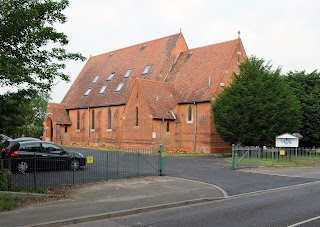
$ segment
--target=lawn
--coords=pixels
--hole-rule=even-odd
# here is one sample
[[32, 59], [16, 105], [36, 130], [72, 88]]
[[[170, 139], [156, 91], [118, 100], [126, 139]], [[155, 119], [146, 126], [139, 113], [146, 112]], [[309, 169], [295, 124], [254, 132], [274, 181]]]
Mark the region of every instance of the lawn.
[[[285, 157], [274, 158], [273, 161], [270, 157], [270, 159], [262, 158], [254, 158], [250, 157], [250, 158], [245, 157], [241, 159], [238, 159], [238, 165], [239, 167], [251, 165], [250, 166], [271, 166], [292, 167], [320, 167], [320, 156], [297, 156], [299, 157], [293, 156], [289, 157], [283, 156]], [[232, 162], [232, 158], [230, 157], [231, 158], [226, 158], [226, 161]]]

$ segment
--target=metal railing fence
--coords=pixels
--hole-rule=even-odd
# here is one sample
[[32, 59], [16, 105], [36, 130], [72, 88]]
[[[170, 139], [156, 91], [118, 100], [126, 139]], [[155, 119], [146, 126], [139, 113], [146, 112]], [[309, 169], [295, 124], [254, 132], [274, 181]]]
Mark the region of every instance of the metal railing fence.
[[232, 146], [232, 169], [245, 168], [252, 168], [264, 166], [320, 166], [320, 148], [308, 148], [304, 147], [290, 148], [266, 148], [247, 146]]
[[[12, 170], [5, 171], [2, 168], [2, 176], [0, 173], [0, 177], [3, 183], [0, 186], [0, 190], [21, 191], [41, 191], [46, 190], [49, 188], [67, 185], [72, 185], [89, 183], [94, 182], [101, 182], [115, 179], [135, 177], [163, 175], [163, 166], [161, 166], [163, 159], [161, 149], [145, 150], [147, 149], [123, 149], [115, 151], [107, 150], [98, 150], [82, 149], [81, 152], [84, 156], [86, 161], [86, 165], [77, 170], [72, 170], [69, 164], [65, 163], [60, 159], [41, 158], [34, 156], [22, 159], [29, 164], [30, 168], [25, 172], [17, 171], [16, 166], [13, 162], [10, 165]], [[70, 162], [68, 160], [64, 160], [66, 162]]]

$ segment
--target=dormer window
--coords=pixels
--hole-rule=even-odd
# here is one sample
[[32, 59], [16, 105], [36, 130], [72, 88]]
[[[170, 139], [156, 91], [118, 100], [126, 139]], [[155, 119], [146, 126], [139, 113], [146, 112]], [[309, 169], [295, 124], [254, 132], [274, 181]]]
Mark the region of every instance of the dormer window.
[[133, 69], [131, 67], [130, 70], [129, 68], [124, 76], [124, 78], [128, 78]]
[[89, 89], [84, 93], [84, 96], [88, 96], [91, 91], [91, 88], [87, 88]]
[[107, 85], [103, 85], [105, 86], [102, 86], [101, 91], [100, 89], [99, 94], [103, 94], [105, 91], [107, 87]]
[[97, 75], [94, 79], [92, 83], [94, 83], [92, 84], [96, 83], [100, 76], [101, 75]]
[[114, 78], [115, 72], [112, 72], [107, 79], [107, 81], [108, 81], [112, 80], [113, 76]]
[[147, 45], [145, 44], [141, 47], [140, 51], [144, 50], [145, 49]]
[[119, 84], [115, 91], [118, 92], [121, 90], [124, 84], [123, 82]]
[[143, 72], [142, 71], [142, 75], [143, 75], [147, 74], [150, 70], [152, 65], [150, 64], [148, 64], [145, 68]]
[[193, 52], [189, 52], [186, 57], [186, 59], [189, 59], [193, 54]]

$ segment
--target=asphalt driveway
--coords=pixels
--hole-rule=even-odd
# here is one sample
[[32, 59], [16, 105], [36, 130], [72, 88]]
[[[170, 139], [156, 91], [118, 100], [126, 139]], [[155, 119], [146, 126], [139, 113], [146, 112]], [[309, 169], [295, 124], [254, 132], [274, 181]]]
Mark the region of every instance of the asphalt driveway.
[[[229, 196], [246, 193], [270, 189], [306, 183], [310, 182], [319, 181], [320, 169], [311, 170], [310, 168], [305, 168], [304, 172], [310, 172], [310, 175], [303, 174], [303, 168], [298, 173], [296, 168], [264, 168], [241, 171], [241, 170], [236, 171], [231, 169], [231, 163], [225, 161], [223, 157], [218, 157], [211, 155], [206, 156], [169, 156], [165, 157], [166, 168], [165, 171], [166, 175], [178, 177], [212, 184], [222, 188]], [[281, 170], [283, 174], [274, 174]], [[319, 176], [314, 172], [318, 170]], [[312, 171], [314, 175], [311, 174]]]

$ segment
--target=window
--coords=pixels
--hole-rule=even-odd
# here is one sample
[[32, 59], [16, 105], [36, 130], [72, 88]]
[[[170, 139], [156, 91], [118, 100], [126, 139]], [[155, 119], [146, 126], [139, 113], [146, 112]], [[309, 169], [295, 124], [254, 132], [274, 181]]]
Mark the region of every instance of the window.
[[92, 84], [96, 83], [100, 76], [101, 75], [97, 75], [94, 79], [92, 83], [94, 83]]
[[113, 76], [114, 78], [115, 72], [112, 72], [107, 79], [107, 81], [108, 81], [112, 80]]
[[238, 56], [237, 62], [240, 63], [241, 52], [237, 52], [237, 58]]
[[193, 54], [193, 52], [189, 52], [187, 56], [186, 55], [186, 60], [190, 58]]
[[169, 126], [169, 122], [167, 122], [166, 128], [166, 132], [169, 132], [169, 128], [170, 130]]
[[95, 114], [93, 109], [92, 111], [92, 118], [91, 127], [92, 125], [91, 129], [95, 129]]
[[135, 126], [139, 126], [139, 111], [137, 106], [135, 111], [136, 113], [136, 119]]
[[124, 84], [123, 82], [119, 84], [115, 91], [117, 92], [121, 90]]
[[188, 122], [192, 121], [192, 108], [190, 105], [188, 108], [188, 116], [187, 121], [190, 121]]
[[130, 70], [129, 68], [124, 76], [124, 78], [128, 78], [133, 69], [131, 67]]
[[84, 96], [88, 96], [91, 90], [91, 88], [87, 88], [89, 89], [85, 92]]
[[80, 130], [80, 111], [77, 111], [77, 130]]
[[103, 94], [105, 91], [107, 87], [107, 85], [103, 85], [105, 86], [102, 86], [101, 91], [100, 89], [99, 94]]
[[112, 129], [111, 120], [111, 110], [109, 107], [108, 112], [108, 124], [107, 129]]
[[40, 143], [31, 143], [29, 144], [25, 144], [24, 146], [22, 145], [19, 150], [21, 151], [32, 152], [40, 152]]
[[62, 150], [63, 152], [62, 148], [59, 147], [53, 144], [42, 143], [43, 152], [54, 154], [61, 154]]
[[66, 125], [65, 127], [65, 133], [69, 132], [68, 131], [68, 127]]
[[140, 51], [144, 50], [147, 46], [145, 43], [140, 49]]
[[150, 64], [148, 64], [145, 68], [143, 72], [142, 71], [142, 75], [143, 75], [147, 74], [150, 70], [152, 65]]

